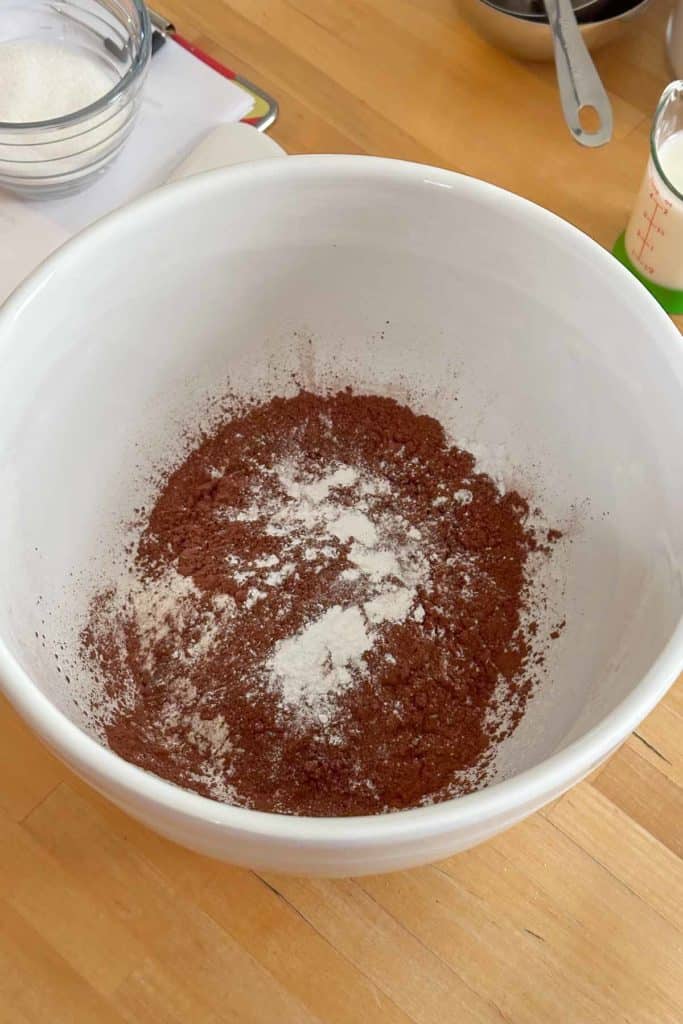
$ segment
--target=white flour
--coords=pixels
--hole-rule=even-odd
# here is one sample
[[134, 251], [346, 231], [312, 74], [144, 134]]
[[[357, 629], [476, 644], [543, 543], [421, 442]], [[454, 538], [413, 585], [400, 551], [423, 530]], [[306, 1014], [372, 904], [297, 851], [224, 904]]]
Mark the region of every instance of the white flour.
[[[333, 716], [337, 698], [365, 672], [364, 656], [372, 647], [383, 624], [405, 621], [416, 603], [416, 585], [426, 583], [430, 569], [422, 551], [421, 536], [399, 513], [383, 511], [373, 500], [391, 493], [386, 479], [361, 477], [356, 467], [336, 466], [319, 479], [303, 481], [296, 466], [290, 462], [276, 468], [278, 482], [290, 500], [272, 511], [270, 529], [278, 535], [286, 529], [302, 558], [309, 562], [337, 557], [338, 549], [329, 541], [352, 542], [347, 558], [356, 568], [341, 571], [339, 579], [353, 587], [353, 601], [327, 609], [297, 634], [279, 642], [266, 665], [269, 683], [281, 696], [283, 703], [303, 720], [327, 724]], [[345, 492], [346, 501], [342, 504], [339, 492]]]
[[407, 616], [413, 604], [416, 594], [414, 588], [403, 588], [389, 589], [365, 603], [363, 607], [367, 619], [374, 624], [379, 624], [385, 621], [396, 622], [403, 621]]
[[353, 680], [351, 669], [360, 667], [362, 657], [371, 647], [373, 641], [368, 633], [362, 613], [356, 605], [345, 608], [334, 606], [296, 635], [280, 642], [267, 667], [281, 690], [283, 701], [322, 722], [329, 721], [331, 699], [351, 684]]

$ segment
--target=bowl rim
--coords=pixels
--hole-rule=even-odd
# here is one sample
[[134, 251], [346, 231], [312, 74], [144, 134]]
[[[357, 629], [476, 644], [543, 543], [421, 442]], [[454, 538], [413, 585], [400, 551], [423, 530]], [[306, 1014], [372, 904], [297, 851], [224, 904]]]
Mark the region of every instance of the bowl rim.
[[[506, 823], [516, 820], [573, 785], [612, 753], [669, 689], [683, 668], [683, 613], [645, 674], [624, 699], [592, 728], [544, 760], [514, 776], [473, 793], [428, 806], [369, 816], [315, 817], [276, 814], [224, 804], [182, 788], [122, 759], [77, 726], [36, 686], [0, 636], [0, 690], [57, 755], [111, 799], [128, 808], [141, 801], [150, 809], [234, 835], [250, 836], [309, 848], [325, 844], [331, 849], [351, 848], [360, 844], [424, 838], [491, 822], [504, 815]], [[598, 277], [611, 276], [623, 297], [628, 294], [632, 307], [657, 325], [657, 338], [648, 337], [683, 388], [683, 338], [653, 297], [607, 250], [570, 223], [532, 202], [492, 184], [444, 169], [381, 157], [349, 155], [308, 155], [266, 160], [211, 171], [166, 185], [107, 215], [48, 257], [0, 307], [0, 359], [4, 348], [12, 345], [12, 323], [56, 273], [69, 272], [69, 265], [99, 254], [101, 243], [133, 231], [147, 232], [158, 217], [173, 219], [174, 206], [192, 207], [192, 196], [217, 194], [223, 202], [242, 187], [260, 190], [282, 175], [307, 180], [343, 178], [383, 179], [393, 184], [450, 189], [462, 197], [508, 209], [576, 250], [578, 257], [592, 263]]]
[[[525, 11], [521, 10], [513, 10], [496, 0], [482, 0], [482, 2], [504, 14], [507, 14], [519, 19], [533, 21], [539, 21], [545, 24], [549, 24], [549, 20], [546, 13], [540, 11], [536, 13], [529, 10]], [[600, 9], [607, 0], [570, 0], [575, 16], [587, 8], [594, 6]]]
[[[615, 12], [610, 11], [612, 5], [609, 1], [598, 10], [604, 12], [597, 17], [578, 20], [579, 29], [587, 31], [594, 27], [607, 25], [616, 22], [628, 21], [651, 4], [653, 0], [630, 0], [629, 6]], [[549, 29], [549, 20], [545, 15], [531, 16], [506, 9], [493, 0], [474, 0], [475, 3], [479, 3], [501, 15], [506, 16], [530, 25], [535, 25], [547, 30]], [[591, 4], [592, 0], [574, 8], [575, 14], [580, 14]]]
[[38, 132], [66, 128], [84, 121], [106, 109], [111, 104], [138, 78], [147, 65], [151, 56], [152, 29], [148, 10], [144, 0], [131, 0], [137, 14], [140, 31], [140, 41], [130, 67], [108, 92], [87, 106], [58, 117], [44, 120], [21, 122], [10, 122], [0, 121], [0, 131], [8, 134], [15, 133]]

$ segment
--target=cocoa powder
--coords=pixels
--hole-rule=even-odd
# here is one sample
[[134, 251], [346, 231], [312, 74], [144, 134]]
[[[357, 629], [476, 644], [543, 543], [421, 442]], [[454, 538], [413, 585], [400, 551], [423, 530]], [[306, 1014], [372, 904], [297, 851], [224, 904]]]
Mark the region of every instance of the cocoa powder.
[[449, 443], [439, 422], [385, 397], [357, 395], [348, 390], [324, 396], [302, 391], [293, 398], [276, 397], [227, 419], [168, 476], [140, 534], [130, 578], [96, 596], [83, 637], [83, 654], [104, 684], [101, 714], [109, 746], [126, 759], [173, 782], [209, 796], [260, 810], [309, 815], [369, 814], [410, 807], [471, 791], [485, 782], [497, 745], [514, 730], [524, 711], [539, 661], [539, 624], [530, 620], [528, 566], [532, 552], [541, 557], [559, 537], [557, 530], [535, 536], [526, 500], [513, 490], [503, 494], [489, 477], [475, 470], [474, 457]]

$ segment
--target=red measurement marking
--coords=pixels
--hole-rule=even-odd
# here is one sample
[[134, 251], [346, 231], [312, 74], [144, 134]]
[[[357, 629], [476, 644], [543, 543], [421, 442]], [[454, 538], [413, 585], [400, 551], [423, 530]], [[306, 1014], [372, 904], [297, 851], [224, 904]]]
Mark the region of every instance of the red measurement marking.
[[647, 226], [644, 232], [639, 228], [635, 233], [642, 243], [636, 258], [650, 274], [653, 270], [652, 266], [644, 264], [644, 255], [646, 250], [652, 251], [654, 247], [654, 241], [650, 241], [651, 234], [664, 235], [664, 228], [655, 222], [660, 211], [663, 216], [667, 215], [671, 206], [671, 201], [666, 199], [661, 195], [653, 178], [649, 177], [649, 196], [653, 204], [651, 211], [642, 213]]

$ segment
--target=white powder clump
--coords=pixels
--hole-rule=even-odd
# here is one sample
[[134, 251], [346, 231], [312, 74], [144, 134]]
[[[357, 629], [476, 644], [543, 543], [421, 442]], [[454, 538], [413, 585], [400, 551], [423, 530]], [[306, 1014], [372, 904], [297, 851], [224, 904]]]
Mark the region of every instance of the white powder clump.
[[349, 555], [349, 560], [353, 563], [364, 573], [376, 581], [389, 576], [396, 576], [400, 578], [400, 566], [396, 556], [391, 550], [371, 550], [359, 544], [354, 544]]
[[459, 491], [454, 492], [453, 497], [455, 501], [462, 505], [466, 505], [470, 504], [473, 499], [472, 491], [463, 488], [458, 490]]
[[398, 587], [387, 591], [364, 603], [364, 611], [369, 621], [375, 625], [386, 621], [393, 622], [403, 621], [407, 616], [416, 596], [413, 588]]
[[271, 568], [279, 564], [279, 559], [277, 555], [273, 554], [260, 559], [255, 559], [254, 565], [258, 568]]
[[278, 586], [295, 572], [296, 566], [292, 561], [284, 565], [277, 571], [269, 573], [265, 578], [265, 582], [269, 587]]
[[210, 754], [214, 757], [228, 753], [230, 749], [229, 733], [227, 724], [223, 716], [219, 715], [209, 719], [202, 718], [198, 712], [194, 712], [190, 719], [190, 736], [200, 750]]
[[182, 626], [188, 614], [193, 614], [199, 593], [191, 578], [169, 569], [152, 581], [143, 583], [135, 577], [123, 577], [119, 582], [116, 593], [113, 599], [116, 603], [127, 602], [131, 608], [134, 620], [143, 641], [153, 643], [163, 640], [175, 629]]
[[329, 527], [331, 533], [343, 542], [352, 538], [369, 547], [374, 546], [377, 541], [377, 529], [363, 512], [350, 511], [343, 514], [335, 521]]
[[344, 609], [339, 606], [333, 606], [298, 634], [279, 642], [267, 666], [273, 673], [280, 687], [283, 703], [298, 708], [309, 708], [320, 721], [326, 721], [330, 714], [329, 701], [352, 682], [352, 668], [359, 667], [361, 657], [372, 645], [360, 610], [354, 606]]

